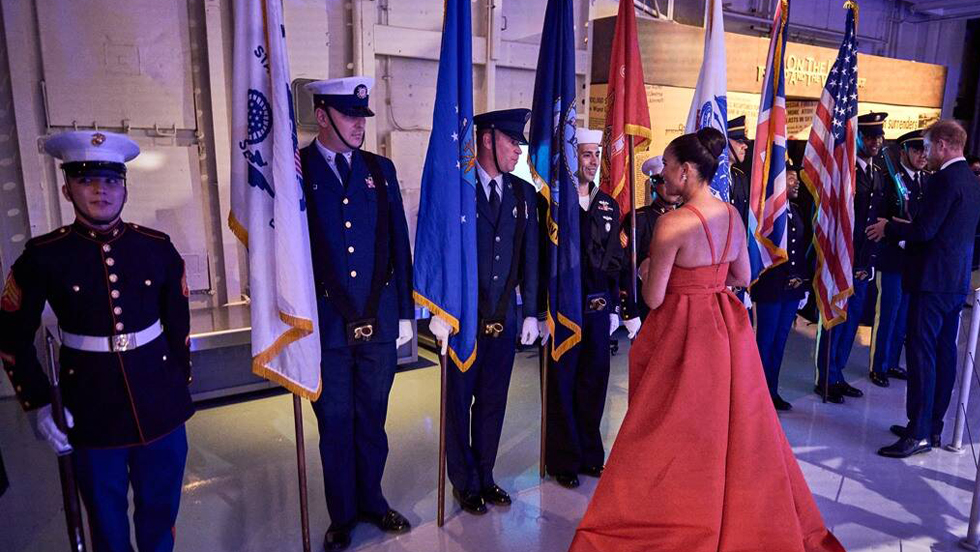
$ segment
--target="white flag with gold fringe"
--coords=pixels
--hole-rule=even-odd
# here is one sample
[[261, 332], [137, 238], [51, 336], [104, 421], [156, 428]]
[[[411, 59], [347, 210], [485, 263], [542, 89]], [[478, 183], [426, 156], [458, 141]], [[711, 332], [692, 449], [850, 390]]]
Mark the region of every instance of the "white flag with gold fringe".
[[228, 225], [248, 249], [249, 287], [251, 314], [252, 372], [279, 384], [300, 396], [315, 400], [321, 392], [319, 339], [315, 290], [312, 270], [306, 208], [294, 115], [281, 2], [277, 0], [242, 0], [234, 2], [234, 61], [232, 119], [231, 208]]

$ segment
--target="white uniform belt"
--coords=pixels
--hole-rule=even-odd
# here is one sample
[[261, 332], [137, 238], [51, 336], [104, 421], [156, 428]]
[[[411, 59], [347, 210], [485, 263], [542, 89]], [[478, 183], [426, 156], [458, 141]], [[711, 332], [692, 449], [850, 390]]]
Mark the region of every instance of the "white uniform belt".
[[132, 350], [149, 343], [162, 334], [163, 330], [161, 323], [158, 319], [147, 328], [133, 333], [120, 334], [107, 337], [103, 336], [90, 336], [74, 334], [61, 330], [61, 337], [63, 345], [72, 349], [89, 352], [120, 352]]

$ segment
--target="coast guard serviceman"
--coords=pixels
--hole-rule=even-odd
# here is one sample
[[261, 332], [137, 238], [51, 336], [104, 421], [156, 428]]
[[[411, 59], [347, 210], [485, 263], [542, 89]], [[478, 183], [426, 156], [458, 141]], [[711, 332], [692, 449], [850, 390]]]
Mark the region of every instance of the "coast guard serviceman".
[[[449, 370], [447, 389], [447, 472], [454, 488], [454, 496], [466, 512], [477, 515], [487, 513], [486, 502], [504, 507], [512, 503], [508, 493], [495, 483], [493, 471], [502, 429], [518, 334], [523, 345], [531, 345], [538, 337], [538, 241], [537, 192], [531, 184], [511, 174], [521, 155], [521, 145], [528, 144], [523, 131], [531, 113], [529, 109], [507, 109], [474, 116], [477, 140], [477, 217], [479, 318], [476, 360], [466, 371]], [[440, 342], [445, 343], [450, 333], [450, 325], [438, 317], [433, 317], [429, 327]], [[515, 290], [519, 285], [522, 305], [518, 306]]]
[[360, 149], [365, 135], [365, 119], [374, 115], [367, 105], [374, 79], [358, 76], [312, 82], [306, 88], [312, 92], [319, 135], [300, 152], [310, 231], [311, 251], [318, 301], [323, 392], [313, 406], [318, 421], [326, 500], [331, 524], [325, 536], [324, 550], [342, 550], [350, 546], [350, 533], [359, 521], [369, 521], [385, 532], [404, 533], [412, 527], [406, 518], [390, 507], [382, 492], [381, 482], [388, 451], [385, 423], [389, 396], [397, 364], [397, 348], [413, 338], [412, 272], [407, 224], [395, 169], [390, 159]]
[[[72, 452], [79, 489], [87, 511], [94, 551], [131, 551], [128, 492], [133, 488], [136, 543], [140, 551], [172, 551], [187, 450], [185, 423], [194, 411], [190, 398], [189, 303], [183, 261], [166, 234], [120, 220], [127, 197], [126, 163], [139, 155], [139, 146], [126, 136], [100, 131], [73, 131], [55, 135], [45, 142], [46, 153], [61, 160], [66, 182], [61, 193], [74, 205], [75, 223], [29, 241], [8, 275], [0, 304], [0, 357], [23, 409], [38, 411], [38, 430], [58, 454]], [[68, 431], [65, 435], [53, 421], [49, 382], [41, 366], [33, 343], [45, 304], [51, 304], [61, 332], [60, 379]]]

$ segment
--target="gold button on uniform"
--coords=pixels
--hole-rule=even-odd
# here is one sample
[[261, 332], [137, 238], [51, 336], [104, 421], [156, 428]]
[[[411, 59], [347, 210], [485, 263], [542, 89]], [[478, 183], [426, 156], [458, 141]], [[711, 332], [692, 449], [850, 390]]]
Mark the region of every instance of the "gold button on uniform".
[[111, 248], [109, 244], [104, 244], [102, 248], [104, 252], [110, 252], [111, 250]]
[[124, 324], [122, 323], [116, 323], [115, 325], [115, 329], [118, 331], [122, 331], [124, 328]]
[[344, 198], [342, 202], [345, 205], [349, 204], [349, 200], [348, 198]]
[[350, 275], [352, 278], [356, 278], [357, 274], [358, 273], [354, 270], [353, 269], [350, 273]]
[[152, 281], [148, 279], [143, 282], [146, 284], [144, 285], [148, 287], [152, 285]]
[[113, 311], [115, 315], [121, 315], [122, 313], [122, 308], [117, 306], [117, 307], [114, 308]]
[[345, 223], [345, 227], [349, 229], [353, 226], [352, 225], [350, 221], [346, 221]]
[[354, 251], [354, 247], [353, 246], [349, 246], [348, 248], [348, 252], [351, 253], [355, 252]]
[[106, 258], [105, 262], [109, 267], [114, 266], [115, 262], [113, 258], [109, 257], [110, 258]]
[[119, 298], [120, 294], [121, 293], [117, 290], [112, 290], [110, 294], [112, 298], [116, 299]]
[[109, 281], [113, 283], [116, 283], [118, 280], [118, 276], [115, 274], [110, 274], [109, 277]]
[[73, 287], [72, 285], [72, 289], [75, 293], [76, 292], [80, 291], [80, 287], [78, 285], [74, 285]]

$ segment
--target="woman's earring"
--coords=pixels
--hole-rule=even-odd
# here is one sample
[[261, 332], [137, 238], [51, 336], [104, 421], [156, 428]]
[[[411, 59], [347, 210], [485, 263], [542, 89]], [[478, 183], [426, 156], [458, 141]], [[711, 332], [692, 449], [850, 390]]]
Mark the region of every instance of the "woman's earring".
[[688, 175], [684, 174], [682, 176], [682, 181], [686, 182], [687, 180], [687, 176]]

